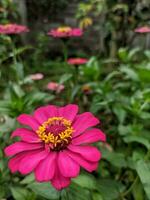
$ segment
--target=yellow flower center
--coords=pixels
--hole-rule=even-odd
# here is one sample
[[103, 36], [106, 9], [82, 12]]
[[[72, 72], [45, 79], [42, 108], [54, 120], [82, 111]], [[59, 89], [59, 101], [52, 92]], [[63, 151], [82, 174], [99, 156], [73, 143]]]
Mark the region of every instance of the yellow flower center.
[[67, 27], [59, 27], [57, 30], [58, 32], [63, 33], [67, 33], [71, 31], [72, 29], [71, 28], [66, 26]]
[[58, 150], [66, 148], [66, 146], [70, 143], [72, 136], [72, 134], [74, 131], [73, 127], [71, 126], [71, 122], [62, 117], [53, 117], [51, 118], [50, 118], [41, 125], [36, 132], [40, 139], [46, 143], [44, 144], [48, 144], [49, 147], [54, 150]]
[[12, 24], [5, 24], [3, 27], [6, 29], [12, 26], [10, 25]]

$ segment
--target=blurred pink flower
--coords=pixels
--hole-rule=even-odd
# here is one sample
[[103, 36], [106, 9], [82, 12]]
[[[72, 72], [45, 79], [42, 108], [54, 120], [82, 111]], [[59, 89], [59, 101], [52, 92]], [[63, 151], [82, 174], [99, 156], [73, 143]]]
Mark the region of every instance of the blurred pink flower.
[[67, 61], [67, 63], [73, 65], [77, 65], [86, 64], [88, 61], [88, 59], [84, 58], [69, 58]]
[[146, 26], [143, 26], [143, 27], [136, 28], [134, 31], [137, 33], [150, 33], [150, 27]]
[[30, 31], [29, 30], [26, 26], [15, 24], [7, 24], [5, 25], [0, 25], [0, 34], [18, 34], [26, 32]]
[[83, 35], [83, 33], [82, 29], [78, 28], [73, 28], [69, 27], [65, 26], [67, 27], [61, 27], [54, 29], [53, 29], [48, 32], [48, 36], [49, 35], [53, 37], [63, 38], [72, 37], [79, 37]]
[[47, 85], [47, 89], [53, 91], [57, 91], [55, 92], [60, 93], [63, 89], [64, 91], [65, 86], [63, 84], [59, 84], [55, 82], [49, 82]]
[[50, 181], [54, 187], [58, 190], [68, 187], [71, 182], [71, 179], [77, 177], [80, 172], [81, 166], [89, 172], [91, 172], [97, 169], [99, 161], [101, 158], [101, 154], [99, 150], [95, 147], [90, 144], [92, 144], [99, 141], [106, 142], [106, 136], [99, 128], [92, 128], [98, 124], [99, 124], [99, 120], [91, 113], [87, 112], [80, 114], [78, 114], [78, 105], [70, 104], [63, 107], [58, 107], [51, 105], [41, 107], [35, 110], [33, 115], [21, 114], [17, 119], [20, 123], [29, 127], [18, 128], [12, 133], [12, 137], [20, 137], [20, 141], [14, 143], [5, 148], [5, 153], [7, 156], [11, 156], [8, 165], [12, 173], [19, 172], [24, 175], [34, 172], [36, 180], [39, 182], [46, 182]]
[[31, 74], [29, 77], [33, 80], [39, 80], [43, 79], [44, 75], [41, 73], [34, 73], [36, 74]]

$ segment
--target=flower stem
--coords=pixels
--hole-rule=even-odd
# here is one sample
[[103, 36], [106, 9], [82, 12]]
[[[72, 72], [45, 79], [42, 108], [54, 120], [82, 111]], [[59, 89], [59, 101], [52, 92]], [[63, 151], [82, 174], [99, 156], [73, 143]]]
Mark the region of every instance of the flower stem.
[[67, 62], [68, 56], [67, 42], [63, 40], [62, 39], [63, 49], [64, 61]]
[[139, 180], [139, 177], [137, 175], [134, 181], [128, 189], [128, 190], [124, 192], [121, 196], [123, 197], [128, 195], [132, 190]]
[[17, 63], [16, 52], [15, 45], [12, 39], [10, 37], [11, 41], [11, 47], [13, 56], [12, 54], [13, 58], [13, 61], [15, 65]]
[[79, 68], [78, 67], [80, 66], [75, 65], [75, 72], [74, 76], [75, 80], [75, 84], [77, 85], [79, 80]]
[[63, 199], [61, 198], [62, 196], [62, 191], [60, 191], [59, 200]]

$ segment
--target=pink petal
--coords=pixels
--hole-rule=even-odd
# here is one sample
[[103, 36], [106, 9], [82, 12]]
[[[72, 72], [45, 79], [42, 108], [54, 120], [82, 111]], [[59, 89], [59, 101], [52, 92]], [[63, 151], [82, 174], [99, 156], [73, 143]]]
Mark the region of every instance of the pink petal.
[[58, 176], [57, 176], [51, 180], [51, 182], [53, 186], [54, 187], [58, 190], [62, 190], [64, 188], [69, 186], [71, 181], [70, 182], [70, 178], [66, 178], [61, 175], [60, 175]]
[[87, 130], [82, 134], [75, 138], [73, 138], [72, 143], [72, 144], [77, 145], [84, 144], [93, 143], [98, 141], [102, 141], [104, 142], [106, 141], [106, 137], [105, 134], [100, 130], [95, 128], [93, 129]]
[[82, 133], [83, 132], [87, 129], [98, 124], [99, 124], [99, 120], [95, 117], [94, 116], [93, 114], [89, 112], [85, 112], [85, 113], [78, 115], [76, 117], [73, 124], [73, 129], [74, 127], [75, 131], [73, 135], [75, 137]]
[[48, 120], [47, 107], [48, 106], [45, 106], [41, 107], [35, 110], [34, 115], [35, 119], [41, 124], [46, 121]]
[[70, 150], [73, 152], [78, 153], [86, 160], [90, 161], [91, 162], [95, 162], [99, 161], [101, 157], [101, 153], [100, 152], [96, 147], [90, 146], [79, 146], [69, 145], [68, 148]]
[[62, 175], [61, 174], [57, 165], [57, 161], [56, 163], [56, 167], [55, 174], [52, 180], [51, 181], [52, 185], [58, 190], [60, 190], [64, 188], [69, 186], [70, 182], [70, 178], [65, 177]]
[[41, 125], [37, 122], [36, 118], [35, 120], [32, 116], [25, 114], [21, 114], [17, 119], [21, 124], [29, 126], [34, 130], [36, 131], [39, 127]]
[[13, 174], [15, 172], [18, 171], [19, 164], [21, 160], [26, 154], [26, 152], [23, 152], [16, 155], [16, 156], [10, 159], [8, 163], [8, 166]]
[[96, 170], [98, 166], [98, 162], [90, 162], [84, 159], [80, 154], [72, 152], [68, 150], [67, 149], [67, 154], [75, 161], [81, 166], [89, 172], [95, 171]]
[[49, 152], [44, 150], [43, 151], [39, 150], [35, 150], [37, 151], [34, 151], [29, 154], [25, 155], [23, 159], [20, 162], [19, 167], [19, 171], [23, 174], [27, 174], [33, 171], [33, 169], [37, 166], [40, 161], [47, 157], [47, 156]]
[[58, 115], [58, 108], [56, 106], [50, 105], [48, 106], [46, 106], [46, 111], [48, 118], [53, 117], [57, 117]]
[[43, 144], [41, 143], [36, 144], [21, 142], [16, 142], [12, 144], [5, 148], [5, 150], [4, 150], [6, 155], [8, 156], [12, 156], [23, 151], [33, 150], [42, 148], [43, 146]]
[[20, 128], [16, 129], [12, 134], [11, 137], [15, 137], [16, 136], [20, 137], [22, 141], [32, 143], [37, 143], [41, 141], [38, 137], [36, 133], [35, 135], [35, 132], [32, 131], [25, 128]]
[[79, 165], [67, 155], [66, 151], [61, 151], [63, 152], [59, 152], [58, 161], [58, 166], [61, 173], [64, 177], [77, 177], [75, 176], [79, 175], [80, 169]]
[[78, 110], [78, 106], [73, 104], [72, 104], [65, 106], [58, 109], [59, 116], [63, 117], [71, 121], [73, 121], [75, 117], [77, 114]]
[[35, 174], [36, 180], [40, 182], [44, 181], [48, 181], [52, 179], [54, 175], [55, 169], [55, 165], [57, 153], [55, 152], [49, 152], [48, 156], [38, 164], [35, 170]]

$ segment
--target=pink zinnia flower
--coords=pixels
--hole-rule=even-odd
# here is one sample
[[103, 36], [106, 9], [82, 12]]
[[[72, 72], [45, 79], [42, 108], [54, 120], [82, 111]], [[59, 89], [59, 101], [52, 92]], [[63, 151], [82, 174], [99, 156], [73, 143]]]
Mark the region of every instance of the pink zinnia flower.
[[69, 58], [67, 61], [67, 63], [73, 65], [77, 65], [86, 64], [88, 61], [88, 59], [84, 58]]
[[55, 92], [60, 93], [63, 89], [64, 91], [65, 86], [63, 84], [59, 84], [55, 82], [49, 82], [47, 86], [47, 89], [53, 91], [57, 91]]
[[31, 74], [29, 77], [33, 80], [40, 80], [44, 78], [44, 75], [41, 73], [37, 73], [35, 74]]
[[36, 110], [32, 116], [27, 114], [21, 114], [17, 119], [20, 123], [24, 125], [29, 126], [29, 128], [18, 128], [12, 133], [12, 137], [20, 137], [21, 141], [16, 142], [5, 148], [5, 154], [8, 156], [13, 156], [9, 161], [8, 165], [12, 173], [18, 171], [24, 175], [29, 173], [34, 172], [36, 180], [39, 182], [45, 182], [50, 181], [55, 188], [59, 190], [64, 188], [68, 186], [71, 182], [71, 178], [78, 176], [80, 171], [80, 167], [84, 167], [87, 171], [91, 172], [97, 169], [101, 154], [97, 148], [89, 144], [99, 141], [106, 141], [105, 134], [100, 130], [92, 127], [99, 124], [99, 120], [95, 117], [90, 112], [86, 112], [82, 114], [78, 114], [78, 105], [70, 105], [62, 107], [58, 107], [51, 105], [41, 107]]
[[150, 27], [146, 26], [143, 26], [143, 27], [136, 28], [134, 31], [137, 33], [150, 33]]
[[26, 26], [15, 24], [8, 24], [4, 25], [0, 25], [0, 34], [18, 34], [28, 32], [29, 30]]
[[39, 80], [43, 79], [44, 75], [41, 73], [34, 73], [36, 74], [31, 74], [29, 77], [33, 80]]
[[64, 27], [58, 27], [60, 28], [53, 29], [48, 32], [48, 35], [55, 37], [61, 38], [74, 37], [79, 37], [83, 35], [83, 33], [82, 29], [78, 28]]

